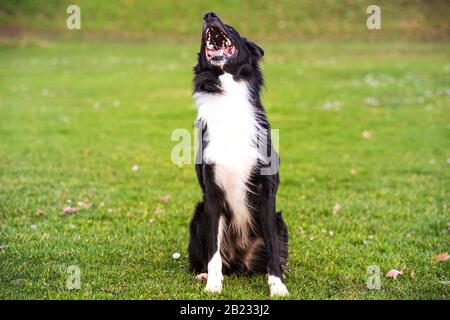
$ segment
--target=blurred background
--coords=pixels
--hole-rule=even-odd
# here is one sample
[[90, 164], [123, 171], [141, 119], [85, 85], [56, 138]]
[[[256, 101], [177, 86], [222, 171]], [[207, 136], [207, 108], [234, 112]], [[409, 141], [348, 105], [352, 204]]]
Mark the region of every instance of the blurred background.
[[[286, 282], [293, 299], [449, 299], [448, 253], [449, 248], [450, 82], [450, 2], [445, 0], [352, 1], [324, 0], [205, 1], [93, 0], [0, 0], [0, 298], [65, 299], [206, 299], [202, 284], [196, 284], [187, 269], [188, 225], [196, 202], [202, 199], [192, 164], [178, 167], [170, 160], [173, 147], [179, 142], [170, 140], [173, 130], [183, 127], [191, 132], [196, 113], [192, 97], [192, 72], [199, 46], [203, 13], [213, 11], [266, 51], [262, 65], [266, 86], [261, 96], [273, 128], [280, 130], [281, 180], [276, 206], [282, 211], [290, 232], [290, 259]], [[227, 278], [223, 298], [244, 299], [268, 299], [266, 280], [263, 276]], [[365, 285], [368, 265], [380, 266], [382, 290], [368, 290]], [[381, 30], [368, 30], [366, 8], [373, 3], [381, 7]], [[81, 8], [81, 31], [66, 28], [67, 6], [74, 4]], [[81, 290], [66, 290], [67, 267], [78, 266], [82, 275]], [[395, 281], [384, 276], [391, 268], [404, 271]]]
[[[0, 25], [3, 36], [18, 36], [23, 38], [34, 35], [49, 37], [67, 37], [123, 39], [172, 39], [189, 41], [198, 36], [200, 21], [203, 14], [212, 8], [244, 34], [249, 34], [258, 39], [288, 40], [313, 39], [375, 39], [447, 40], [450, 34], [448, 14], [450, 7], [449, 2], [444, 0], [412, 0], [378, 1], [349, 0], [341, 1], [332, 0], [306, 1], [287, 0], [275, 1], [218, 1], [208, 2], [199, 0], [185, 1], [170, 0], [164, 1], [128, 0], [103, 1], [20, 0], [2, 0], [0, 10]], [[68, 33], [64, 23], [67, 16], [64, 8], [71, 4], [79, 5], [82, 9], [82, 33]], [[366, 17], [365, 10], [371, 3], [382, 6], [383, 26], [382, 31], [368, 33], [365, 24]]]

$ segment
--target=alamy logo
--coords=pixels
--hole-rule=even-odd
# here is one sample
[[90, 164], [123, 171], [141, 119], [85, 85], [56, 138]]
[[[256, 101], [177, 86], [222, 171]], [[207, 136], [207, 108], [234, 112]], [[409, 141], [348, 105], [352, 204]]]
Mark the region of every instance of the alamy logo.
[[74, 30], [74, 29], [78, 30], [81, 29], [81, 10], [79, 6], [75, 5], [71, 5], [67, 7], [66, 12], [68, 14], [70, 14], [66, 21], [66, 25], [69, 30]]
[[[263, 175], [272, 175], [277, 173], [279, 168], [279, 157], [276, 150], [279, 150], [279, 129], [271, 129], [270, 134], [263, 134], [259, 136], [258, 145], [258, 152], [261, 157], [262, 163], [260, 174]], [[171, 140], [178, 143], [172, 148], [171, 157], [172, 162], [179, 167], [186, 165], [192, 164], [193, 150], [197, 150], [201, 151], [202, 145], [199, 141], [200, 139], [194, 139], [192, 149], [192, 138], [191, 133], [186, 129], [180, 128], [174, 130], [171, 136]], [[200, 164], [205, 160], [200, 156], [195, 157], [195, 164]], [[201, 128], [195, 127], [195, 137], [202, 133]], [[207, 136], [203, 136], [200, 138], [207, 140]], [[203, 153], [199, 151], [197, 155], [201, 155]]]
[[380, 290], [381, 288], [381, 271], [379, 266], [377, 265], [369, 265], [367, 269], [367, 275], [368, 275], [366, 283], [369, 290]]
[[367, 18], [366, 23], [367, 27], [369, 30], [373, 30], [377, 29], [377, 30], [381, 29], [381, 8], [377, 5], [370, 5], [369, 7], [368, 5], [366, 12], [371, 15]]
[[79, 267], [74, 265], [72, 265], [67, 268], [67, 275], [66, 288], [69, 290], [80, 290], [81, 288], [81, 272]]

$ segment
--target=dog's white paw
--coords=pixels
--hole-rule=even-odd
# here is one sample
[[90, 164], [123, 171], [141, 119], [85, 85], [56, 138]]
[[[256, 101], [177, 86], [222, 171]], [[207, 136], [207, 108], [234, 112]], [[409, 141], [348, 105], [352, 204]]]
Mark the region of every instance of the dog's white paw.
[[221, 293], [222, 291], [222, 281], [219, 279], [214, 279], [211, 277], [209, 277], [205, 288], [204, 290], [205, 292], [216, 293]]
[[280, 278], [278, 277], [269, 275], [269, 279], [268, 281], [270, 292], [270, 296], [273, 297], [284, 297], [289, 295], [289, 293], [286, 287], [282, 282]]
[[195, 280], [200, 282], [203, 281], [207, 281], [208, 277], [208, 274], [206, 273], [202, 273], [198, 274], [195, 278]]
[[285, 285], [283, 284], [279, 285], [270, 287], [270, 296], [273, 297], [284, 297], [289, 295], [289, 293]]

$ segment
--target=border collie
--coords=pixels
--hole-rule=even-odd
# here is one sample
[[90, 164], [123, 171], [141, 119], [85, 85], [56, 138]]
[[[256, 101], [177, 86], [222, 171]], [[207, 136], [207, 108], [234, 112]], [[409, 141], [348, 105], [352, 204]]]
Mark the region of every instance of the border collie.
[[288, 296], [283, 274], [286, 268], [288, 252], [288, 238], [287, 229], [280, 212], [276, 211], [276, 194], [279, 182], [278, 168], [272, 172], [263, 172], [274, 161], [278, 167], [278, 154], [273, 149], [270, 132], [270, 126], [260, 99], [260, 90], [263, 85], [263, 77], [258, 64], [265, 53], [259, 46], [243, 37], [232, 27], [223, 23], [216, 13], [210, 12], [204, 16], [201, 46], [197, 64], [194, 68], [194, 96], [198, 110], [196, 125], [199, 129], [199, 148], [196, 164], [196, 172], [203, 194], [203, 201], [197, 204], [190, 226], [189, 259], [191, 270], [197, 273], [196, 280], [207, 280], [205, 291], [218, 293], [222, 291], [223, 274], [238, 273], [242, 274], [267, 273], [270, 292], [271, 296]]

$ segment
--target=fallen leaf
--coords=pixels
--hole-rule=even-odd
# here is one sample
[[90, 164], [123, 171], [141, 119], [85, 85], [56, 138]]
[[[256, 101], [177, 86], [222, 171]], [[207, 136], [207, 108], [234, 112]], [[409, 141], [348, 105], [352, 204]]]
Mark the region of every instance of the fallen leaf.
[[0, 250], [3, 250], [7, 248], [8, 246], [4, 244], [0, 244]]
[[78, 201], [78, 206], [84, 209], [89, 209], [91, 206], [91, 204], [87, 202], [84, 202], [80, 201], [79, 203]]
[[370, 139], [371, 137], [371, 133], [368, 131], [363, 131], [362, 133], [362, 137], [365, 139]]
[[449, 252], [444, 252], [439, 254], [435, 256], [434, 255], [434, 260], [437, 262], [441, 262], [446, 261], [450, 259], [450, 257], [448, 253]]
[[395, 269], [391, 269], [386, 275], [387, 276], [385, 277], [392, 278], [396, 279], [398, 275], [399, 276], [402, 276], [403, 274], [403, 270], [399, 271]]
[[107, 293], [115, 294], [119, 294], [123, 292], [123, 290], [119, 289], [117, 290], [105, 288], [101, 288], [101, 291]]
[[341, 207], [339, 203], [336, 203], [333, 208], [333, 214], [337, 214], [341, 209]]
[[160, 214], [164, 212], [163, 209], [162, 209], [159, 207], [158, 207], [154, 210], [154, 214]]
[[160, 201], [165, 203], [169, 201], [171, 197], [170, 195], [164, 195], [160, 197]]
[[91, 150], [89, 148], [85, 148], [83, 151], [83, 156], [87, 157], [91, 154]]
[[80, 208], [70, 206], [66, 206], [63, 208], [62, 215], [70, 215], [75, 213], [80, 210], [78, 209]]

